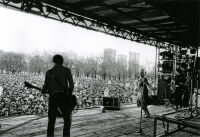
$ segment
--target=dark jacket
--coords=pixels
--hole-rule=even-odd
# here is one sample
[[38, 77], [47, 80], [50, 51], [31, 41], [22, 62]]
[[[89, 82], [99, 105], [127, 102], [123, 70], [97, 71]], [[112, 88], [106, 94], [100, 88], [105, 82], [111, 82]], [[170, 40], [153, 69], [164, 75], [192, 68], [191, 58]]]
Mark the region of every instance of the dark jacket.
[[[64, 87], [68, 89], [69, 90], [67, 90], [69, 94], [73, 94], [72, 93], [74, 86], [72, 75], [70, 69], [61, 65], [55, 65], [55, 66], [46, 72], [45, 76], [45, 80], [43, 88], [44, 93], [46, 90], [48, 94], [52, 95], [59, 92], [64, 92], [63, 86]], [[59, 83], [57, 82], [56, 81], [54, 77], [56, 77], [57, 81], [59, 81]], [[62, 86], [62, 87], [60, 86], [61, 84]]]

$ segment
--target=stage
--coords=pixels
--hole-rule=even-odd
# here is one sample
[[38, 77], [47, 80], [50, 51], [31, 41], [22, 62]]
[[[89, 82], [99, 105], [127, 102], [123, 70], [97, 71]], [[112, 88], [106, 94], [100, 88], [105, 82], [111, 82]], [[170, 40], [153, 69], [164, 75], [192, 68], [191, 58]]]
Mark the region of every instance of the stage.
[[[73, 114], [73, 120], [71, 129], [71, 133], [72, 137], [76, 137], [80, 136], [85, 137], [131, 137], [138, 136], [142, 137], [146, 136], [151, 137], [153, 136], [154, 126], [154, 118], [156, 114], [163, 113], [172, 112], [175, 110], [170, 106], [148, 106], [151, 114], [151, 118], [142, 118], [142, 129], [143, 133], [141, 134], [135, 133], [139, 128], [140, 109], [135, 105], [127, 105], [123, 106], [121, 110], [117, 110], [113, 111], [111, 110], [106, 110], [106, 113], [102, 113], [100, 108], [80, 110], [77, 113]], [[33, 115], [26, 116], [22, 116], [5, 118], [0, 118], [0, 124], [3, 126], [0, 130], [0, 136], [5, 137], [31, 137], [29, 136], [45, 137], [46, 135], [47, 117], [40, 117]], [[63, 120], [58, 117], [55, 129], [55, 136], [62, 136], [62, 132]], [[193, 137], [198, 136], [184, 131], [180, 131], [170, 135], [170, 136]], [[159, 136], [163, 134], [167, 127], [163, 128], [163, 124], [162, 121], [157, 121], [157, 131], [156, 135]], [[200, 131], [194, 129], [186, 128], [183, 130], [194, 132], [197, 134], [200, 134]], [[174, 129], [177, 125], [170, 124], [169, 131]]]

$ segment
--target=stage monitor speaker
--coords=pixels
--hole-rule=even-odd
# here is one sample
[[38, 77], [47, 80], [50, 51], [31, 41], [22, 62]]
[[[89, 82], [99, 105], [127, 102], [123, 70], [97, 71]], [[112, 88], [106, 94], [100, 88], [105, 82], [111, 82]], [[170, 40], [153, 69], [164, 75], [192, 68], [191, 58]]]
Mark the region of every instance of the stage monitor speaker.
[[119, 98], [107, 97], [103, 97], [103, 105], [105, 109], [115, 110], [113, 109], [117, 110], [115, 109], [120, 109], [120, 105]]

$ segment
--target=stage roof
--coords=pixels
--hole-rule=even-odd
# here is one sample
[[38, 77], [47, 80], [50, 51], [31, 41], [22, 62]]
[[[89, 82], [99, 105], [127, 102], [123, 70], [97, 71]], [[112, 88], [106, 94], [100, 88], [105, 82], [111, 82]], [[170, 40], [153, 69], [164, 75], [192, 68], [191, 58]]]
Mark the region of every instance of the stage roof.
[[200, 5], [199, 0], [0, 0], [0, 3], [5, 6], [10, 7], [31, 13], [62, 21], [68, 23], [97, 31], [103, 32], [114, 36], [139, 42], [155, 46], [161, 46], [175, 45], [183, 47], [199, 47], [200, 45], [199, 35], [200, 31]]

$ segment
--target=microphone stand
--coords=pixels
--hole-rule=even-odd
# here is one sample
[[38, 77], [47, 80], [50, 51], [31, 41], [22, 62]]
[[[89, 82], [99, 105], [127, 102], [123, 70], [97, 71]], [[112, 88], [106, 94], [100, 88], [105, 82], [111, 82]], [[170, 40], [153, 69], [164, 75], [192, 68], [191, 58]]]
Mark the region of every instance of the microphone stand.
[[142, 134], [143, 133], [142, 130], [142, 107], [141, 105], [140, 116], [140, 120], [139, 125], [140, 123], [139, 128], [139, 130], [134, 133]]
[[195, 97], [196, 98], [195, 101], [196, 101], [195, 104], [196, 102], [195, 107], [196, 113], [197, 115], [196, 116], [200, 115], [199, 114], [197, 108], [198, 110], [198, 96], [199, 92], [198, 94], [199, 86], [199, 71], [197, 71], [197, 75], [196, 86], [197, 89]]
[[142, 107], [141, 107], [140, 120], [140, 124], [139, 133], [142, 133]]

